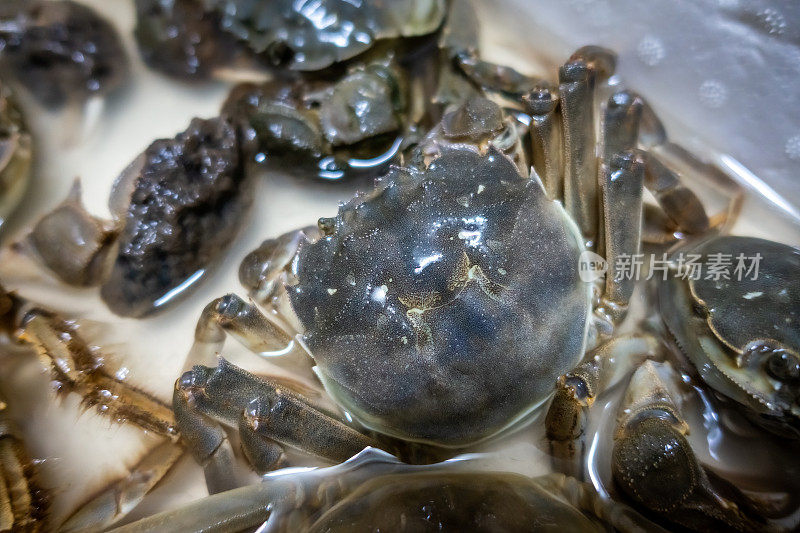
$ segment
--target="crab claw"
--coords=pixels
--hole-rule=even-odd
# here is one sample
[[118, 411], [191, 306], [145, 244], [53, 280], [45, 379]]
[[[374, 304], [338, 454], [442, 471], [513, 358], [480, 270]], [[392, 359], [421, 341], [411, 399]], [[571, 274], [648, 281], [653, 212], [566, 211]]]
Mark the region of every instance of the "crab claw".
[[765, 521], [756, 515], [751, 502], [734, 486], [703, 467], [697, 459], [686, 438], [689, 428], [677, 409], [664, 376], [673, 371], [668, 363], [656, 363], [647, 360], [636, 372], [632, 378], [621, 408], [612, 455], [612, 471], [615, 482], [625, 495], [638, 504], [669, 521], [694, 530], [705, 531], [722, 530], [745, 531], [759, 531], [770, 530]]

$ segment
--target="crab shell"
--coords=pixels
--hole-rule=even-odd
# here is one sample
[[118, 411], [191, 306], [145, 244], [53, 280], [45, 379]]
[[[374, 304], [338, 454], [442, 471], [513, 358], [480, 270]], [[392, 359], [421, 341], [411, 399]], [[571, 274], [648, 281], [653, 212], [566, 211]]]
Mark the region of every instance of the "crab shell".
[[446, 9], [444, 0], [386, 0], [354, 3], [346, 0], [297, 1], [293, 0], [203, 0], [205, 8], [216, 10], [221, 16], [222, 28], [245, 42], [258, 54], [265, 54], [275, 66], [304, 71], [321, 70], [335, 63], [349, 59], [371, 48], [377, 40], [425, 35], [436, 31], [443, 21]]
[[533, 479], [514, 473], [489, 473], [450, 472], [434, 467], [423, 470], [379, 476], [367, 481], [325, 513], [308, 530], [312, 532], [386, 531], [526, 531], [535, 523], [537, 531], [561, 531], [564, 527], [576, 531], [605, 531], [603, 524], [585, 515], [558, 495], [552, 492], [551, 481], [547, 478]]
[[[730, 279], [717, 279], [706, 271], [700, 279], [685, 279], [675, 276], [660, 286], [660, 309], [667, 328], [708, 385], [722, 394], [747, 407], [750, 414], [755, 414], [762, 425], [782, 435], [800, 436], [800, 356], [800, 249], [771, 241], [752, 237], [717, 236], [676, 252], [701, 255], [705, 266], [717, 258], [729, 264], [728, 274]], [[748, 271], [758, 253], [758, 273]], [[745, 269], [737, 271], [741, 255]]]
[[579, 279], [578, 262], [583, 246], [579, 231], [560, 204], [548, 199], [539, 181], [522, 178], [511, 160], [492, 147], [483, 155], [471, 148], [448, 148], [423, 171], [395, 168], [371, 194], [360, 197], [341, 207], [327, 236], [301, 245], [294, 268], [296, 279], [287, 286], [292, 306], [305, 330], [304, 340], [317, 365], [316, 372], [331, 396], [368, 428], [402, 439], [458, 447], [492, 436], [532, 411], [548, 397], [558, 376], [574, 366], [583, 355], [591, 301], [591, 286]]

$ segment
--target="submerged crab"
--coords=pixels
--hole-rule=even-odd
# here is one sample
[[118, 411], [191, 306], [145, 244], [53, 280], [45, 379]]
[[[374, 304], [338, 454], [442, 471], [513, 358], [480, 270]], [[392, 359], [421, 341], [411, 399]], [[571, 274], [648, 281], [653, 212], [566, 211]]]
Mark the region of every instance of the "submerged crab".
[[204, 9], [201, 0], [177, 0], [166, 2], [159, 0], [135, 0], [137, 19], [135, 34], [143, 60], [154, 69], [180, 79], [193, 80], [209, 78], [215, 70], [221, 68], [235, 58], [239, 50], [233, 37], [225, 34], [220, 27], [219, 14]]
[[153, 516], [114, 530], [120, 533], [161, 531], [164, 527], [185, 530], [198, 530], [221, 527], [230, 531], [240, 531], [266, 524], [270, 531], [465, 531], [523, 531], [534, 527], [538, 531], [560, 531], [566, 527], [578, 531], [606, 531], [609, 526], [628, 531], [659, 530], [656, 526], [626, 507], [600, 498], [590, 486], [557, 474], [533, 478], [517, 474], [490, 470], [481, 465], [481, 458], [422, 466], [408, 466], [381, 452], [369, 448], [341, 465], [298, 473], [272, 476], [261, 483], [219, 494], [183, 508]]
[[421, 118], [413, 115], [405, 70], [390, 56], [352, 67], [346, 74], [331, 81], [275, 80], [261, 84], [245, 83], [234, 87], [222, 108], [222, 115], [237, 126], [247, 159], [264, 165], [269, 169], [288, 170], [295, 175], [317, 177], [327, 181], [362, 175], [376, 176], [396, 157], [405, 136], [414, 131]]
[[[262, 473], [283, 463], [286, 446], [337, 462], [370, 445], [386, 446], [387, 436], [432, 447], [461, 448], [500, 434], [549, 399], [559, 375], [573, 367], [624, 315], [634, 285], [611, 275], [603, 287], [582, 281], [579, 269], [581, 253], [589, 247], [609, 259], [638, 252], [642, 236], [642, 186], [650, 188], [660, 205], [661, 234], [646, 231], [645, 238], [672, 239], [677, 231], [700, 234], [720, 221], [708, 219], [699, 201], [657, 155], [666, 138], [640, 97], [627, 91], [616, 91], [604, 105], [600, 139], [595, 137], [595, 92], [613, 69], [613, 58], [603, 50], [587, 47], [562, 68], [559, 88], [461, 53], [455, 62], [464, 78], [437, 89], [442, 104], [460, 103], [406, 155], [405, 168], [393, 168], [375, 190], [344, 205], [336, 218], [321, 219], [318, 228], [270, 239], [244, 260], [240, 278], [267, 313], [231, 294], [211, 303], [198, 324], [190, 363], [210, 363], [230, 332], [255, 352], [297, 352], [300, 344], [313, 357], [321, 383], [345, 412], [327, 411], [283, 381], [254, 376], [223, 361], [214, 368], [196, 366], [177, 381], [173, 405], [182, 440], [203, 464], [212, 493], [230, 487], [231, 448], [221, 424], [235, 427], [247, 459]], [[210, 150], [213, 170], [221, 169], [224, 186], [199, 199], [191, 192], [187, 215], [164, 199], [174, 192], [165, 182], [120, 180], [112, 205], [130, 203], [129, 255], [114, 261], [128, 267], [117, 278], [145, 282], [128, 290], [121, 308], [124, 314], [141, 315], [161, 306], [204, 273], [205, 261], [230, 240], [215, 215], [195, 217], [194, 203], [242, 206], [235, 160], [244, 138], [257, 141], [256, 153], [277, 158], [285, 149], [322, 160], [337, 149], [394, 134], [405, 127], [391, 63], [349, 64], [345, 76], [325, 85], [320, 99], [305, 83], [256, 86], [256, 100], [244, 118], [260, 120], [261, 136], [239, 135], [223, 120], [206, 121], [165, 148], [167, 176], [188, 178], [206, 174]], [[115, 230], [86, 215], [73, 196], [34, 231], [42, 238], [41, 252], [57, 271], [85, 283], [101, 270]], [[44, 356], [84, 354], [72, 324], [52, 312], [10, 298], [30, 312], [15, 313], [13, 327]], [[127, 389], [95, 358], [79, 359], [54, 359], [53, 370], [66, 370], [72, 390], [96, 391], [95, 381], [124, 400]], [[259, 492], [259, 486], [205, 501], [182, 515], [204, 527], [218, 519], [219, 505], [237, 505], [237, 517], [262, 522], [268, 505], [242, 496]], [[648, 405], [644, 416], [625, 419], [622, 437], [649, 438], [643, 419], [678, 419], [669, 408]], [[80, 248], [83, 258], [48, 250], [78, 220], [81, 240], [99, 245]], [[491, 93], [530, 118], [530, 146], [522, 145], [524, 130], [484, 96]], [[275, 61], [292, 67], [299, 55], [269, 33], [271, 21], [266, 21], [267, 48]], [[168, 238], [175, 226], [195, 226], [197, 222], [214, 238], [178, 241], [175, 257]], [[508, 480], [460, 478], [451, 482], [459, 496]], [[130, 485], [123, 484], [103, 494], [108, 508], [130, 506]], [[149, 475], [150, 462], [128, 480], [141, 495], [165, 472]], [[369, 485], [316, 525], [341, 526], [341, 508], [352, 513]], [[93, 507], [71, 519], [72, 528], [110, 518]], [[618, 461], [622, 466], [644, 446], [621, 441]], [[169, 443], [155, 455], [174, 461], [179, 446]], [[161, 214], [175, 212], [180, 223], [160, 227]], [[688, 461], [695, 486], [705, 490], [705, 480]], [[183, 261], [197, 246], [204, 257], [199, 264]], [[642, 481], [627, 471], [635, 502]], [[135, 163], [126, 176], [146, 176], [155, 156], [141, 172]], [[593, 525], [571, 509], [567, 514], [586, 527]], [[173, 437], [176, 428], [168, 421], [160, 430]], [[545, 497], [545, 505], [562, 510], [562, 503]], [[149, 527], [163, 527], [164, 516], [154, 518]], [[141, 410], [165, 411], [157, 401]], [[513, 489], [498, 495], [518, 502]], [[200, 152], [184, 157], [184, 143]], [[655, 511], [666, 514], [679, 507], [665, 505]], [[149, 252], [167, 262], [148, 263]], [[418, 494], [403, 494], [416, 507]], [[240, 132], [258, 131], [250, 121]], [[723, 507], [738, 500], [718, 498]], [[304, 110], [297, 101], [316, 102]], [[238, 207], [231, 226], [240, 225]], [[423, 495], [431, 479], [422, 477]], [[528, 178], [528, 160], [536, 171]]]

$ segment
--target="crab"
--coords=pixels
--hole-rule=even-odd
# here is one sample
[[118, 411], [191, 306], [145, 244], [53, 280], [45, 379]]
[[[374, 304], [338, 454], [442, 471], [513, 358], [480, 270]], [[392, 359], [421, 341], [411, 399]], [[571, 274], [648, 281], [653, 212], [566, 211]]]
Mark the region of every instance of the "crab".
[[[564, 206], [546, 193], [560, 188], [542, 180], [536, 171], [528, 178], [519, 132], [497, 104], [482, 97], [471, 98], [449, 113], [409, 154], [407, 167], [393, 167], [374, 189], [342, 206], [335, 218], [321, 218], [316, 231], [290, 234], [268, 241], [244, 260], [239, 274], [255, 301], [248, 303], [232, 293], [208, 304], [198, 324], [189, 362], [211, 365], [229, 333], [255, 353], [298, 353], [298, 345], [314, 360], [314, 372], [332, 399], [368, 436], [385, 437], [435, 448], [464, 449], [508, 431], [549, 400], [558, 377], [581, 361], [588, 350], [612, 334], [614, 325], [624, 317], [634, 282], [609, 276], [603, 287], [583, 280], [578, 268], [586, 247], [604, 252], [609, 263], [640, 250], [643, 187], [650, 187], [665, 213], [687, 233], [707, 231], [710, 223], [698, 198], [658, 158], [637, 151], [643, 99], [627, 91], [613, 93], [606, 107], [601, 145], [606, 151], [599, 168], [594, 156], [594, 76], [608, 74], [614, 59], [607, 51], [591, 47], [580, 50], [561, 70], [561, 94], [564, 129]], [[263, 397], [252, 387], [215, 386], [215, 380], [229, 371], [227, 362], [216, 366], [194, 366], [176, 382], [175, 411], [193, 410], [193, 416], [178, 417], [181, 432], [201, 435], [193, 451], [215, 486], [222, 486], [215, 477], [230, 455], [220, 424], [238, 428], [246, 456], [271, 459], [254, 465], [262, 472], [281, 463], [280, 447], [299, 448], [336, 462], [341, 445], [322, 450], [318, 443], [296, 441], [296, 435], [343, 435], [340, 423], [318, 416], [313, 408], [291, 416], [271, 386], [262, 389]], [[519, 104], [540, 113], [532, 123], [541, 130], [533, 141], [548, 145], [539, 152], [561, 156], [550, 143], [555, 134], [545, 132], [559, 118], [552, 103], [554, 90], [534, 87]], [[482, 65], [487, 87], [508, 87], [509, 71]], [[602, 201], [602, 223], [598, 221], [598, 196]], [[603, 178], [597, 191], [598, 171]], [[557, 162], [540, 162], [544, 168]]]
[[262, 69], [267, 66], [283, 71], [319, 72], [362, 55], [388, 41], [406, 40], [432, 34], [439, 29], [445, 19], [448, 4], [443, 0], [405, 0], [382, 3], [353, 4], [339, 0], [320, 2], [300, 2], [280, 1], [267, 4], [245, 0], [181, 0], [167, 4], [150, 0], [136, 0], [137, 18], [136, 37], [144, 59], [152, 67], [168, 75], [191, 81], [204, 80], [221, 74], [233, 65], [234, 69]]
[[236, 130], [223, 119], [204, 120], [195, 119], [187, 130], [174, 138], [155, 141], [122, 173], [115, 183], [109, 202], [113, 220], [107, 221], [89, 214], [82, 205], [80, 183], [76, 183], [66, 200], [38, 221], [24, 238], [2, 251], [8, 262], [33, 260], [69, 286], [101, 286], [101, 296], [111, 310], [121, 316], [140, 317], [161, 310], [177, 301], [188, 292], [221, 255], [238, 230], [250, 205], [249, 179], [242, 167]]
[[129, 63], [120, 39], [114, 27], [90, 8], [73, 1], [25, 0], [8, 0], [0, 8], [0, 50], [0, 66], [46, 107], [55, 108], [69, 103], [82, 104], [93, 96], [105, 94], [119, 87], [128, 75]]
[[658, 527], [626, 506], [604, 500], [588, 485], [558, 474], [531, 477], [492, 469], [484, 464], [485, 457], [421, 466], [405, 465], [392, 456], [374, 449], [367, 449], [342, 464], [328, 468], [272, 476], [260, 483], [218, 494], [185, 507], [149, 517], [117, 529], [119, 533], [160, 531], [165, 527], [193, 530], [215, 527], [238, 531], [267, 524], [276, 531], [356, 531], [369, 530], [392, 531], [509, 531], [526, 530], [535, 524], [537, 530], [547, 531], [568, 528], [583, 531], [606, 531], [608, 527], [616, 527], [624, 531], [659, 531]]
[[[642, 348], [630, 350], [621, 363], [612, 361], [612, 356], [623, 354], [619, 346], [604, 345], [574, 370], [562, 376], [547, 418], [548, 434], [554, 443], [553, 454], [563, 460], [582, 454], [589, 409], [620, 374], [619, 365], [636, 367], [620, 407], [610, 467], [616, 487], [635, 505], [657, 516], [663, 521], [698, 530], [722, 528], [746, 531], [770, 530], [773, 526], [765, 518], [783, 518], [793, 513], [796, 503], [792, 497], [782, 504], [765, 504], [763, 492], [782, 493], [782, 489], [752, 491], [747, 495], [700, 460], [686, 437], [690, 429], [677, 399], [681, 394], [677, 381], [688, 381], [693, 375], [720, 400], [734, 405], [739, 413], [782, 439], [780, 447], [786, 446], [786, 439], [797, 439], [798, 348], [797, 311], [800, 307], [800, 296], [794, 274], [800, 264], [800, 251], [795, 247], [759, 238], [712, 233], [678, 245], [670, 254], [669, 274], [657, 280], [659, 318], [666, 327], [669, 344], [674, 343], [672, 362], [654, 362], [661, 350], [655, 349], [649, 357]], [[689, 265], [716, 258], [724, 258], [759, 258], [753, 270], [706, 275]], [[770, 440], [767, 434], [756, 432], [749, 446], [760, 446]], [[685, 376], [679, 380], [672, 365], [677, 366]], [[582, 475], [582, 466], [571, 473]], [[730, 431], [743, 432], [735, 425]]]
[[269, 170], [288, 169], [294, 175], [332, 181], [348, 178], [379, 175], [397, 155], [406, 137], [413, 135], [423, 118], [414, 113], [407, 83], [407, 70], [399, 66], [393, 55], [389, 54], [351, 67], [348, 72], [329, 81], [280, 78], [263, 83], [242, 83], [233, 88], [222, 108], [221, 115], [238, 127], [245, 157]]
[[780, 435], [795, 439], [800, 438], [800, 287], [796, 274], [800, 265], [800, 248], [758, 238], [734, 236], [718, 236], [679, 248], [672, 254], [676, 271], [680, 266], [680, 261], [691, 254], [708, 259], [713, 257], [758, 258], [758, 264], [748, 265], [758, 271], [741, 272], [717, 279], [684, 273], [670, 278], [659, 287], [659, 305], [665, 325], [677, 344], [709, 387], [743, 407], [743, 412], [758, 424]]
[[27, 186], [31, 173], [31, 166], [33, 150], [31, 135], [27, 130], [23, 116], [10, 89], [4, 84], [0, 84], [0, 229], [4, 223], [19, 202]]

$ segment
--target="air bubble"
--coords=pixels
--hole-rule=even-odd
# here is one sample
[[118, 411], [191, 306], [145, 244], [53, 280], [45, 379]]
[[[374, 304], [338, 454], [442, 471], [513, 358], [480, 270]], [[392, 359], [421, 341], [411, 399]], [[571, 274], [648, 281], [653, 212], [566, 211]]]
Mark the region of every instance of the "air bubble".
[[716, 80], [707, 80], [701, 84], [699, 91], [699, 95], [702, 102], [710, 108], [718, 108], [722, 106], [727, 99], [727, 89], [722, 83]]
[[663, 60], [665, 56], [665, 50], [661, 40], [654, 36], [645, 36], [639, 43], [637, 47], [637, 54], [640, 60], [645, 64], [649, 66], [655, 66]]
[[793, 160], [800, 160], [800, 135], [794, 135], [787, 140], [785, 146], [785, 152], [788, 157]]

